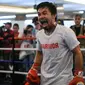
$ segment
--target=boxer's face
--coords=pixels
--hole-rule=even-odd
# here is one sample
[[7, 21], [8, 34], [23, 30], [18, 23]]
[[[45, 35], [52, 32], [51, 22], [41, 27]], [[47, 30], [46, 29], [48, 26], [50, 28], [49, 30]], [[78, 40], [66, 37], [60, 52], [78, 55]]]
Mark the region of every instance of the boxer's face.
[[41, 24], [41, 27], [44, 29], [48, 29], [52, 27], [55, 21], [55, 15], [52, 15], [48, 8], [46, 7], [42, 8], [39, 8], [38, 11], [38, 18]]

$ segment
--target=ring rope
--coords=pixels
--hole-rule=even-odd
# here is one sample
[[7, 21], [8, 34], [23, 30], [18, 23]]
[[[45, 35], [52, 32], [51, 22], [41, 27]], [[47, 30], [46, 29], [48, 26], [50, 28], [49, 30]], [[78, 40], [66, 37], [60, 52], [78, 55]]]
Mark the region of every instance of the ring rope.
[[[26, 75], [29, 73], [27, 72], [23, 72], [16, 71], [13, 73], [17, 74]], [[5, 70], [7, 71], [3, 70], [0, 70], [0, 73], [9, 73], [7, 74], [11, 73], [12, 75], [12, 71]], [[38, 72], [38, 76], [41, 76], [40, 72], [39, 74]], [[85, 76], [82, 77], [85, 79]]]
[[[14, 37], [14, 41], [15, 40], [35, 40], [36, 38], [32, 36], [33, 37], [24, 37], [22, 38], [18, 37]], [[0, 40], [7, 40], [2, 37], [0, 37]], [[8, 40], [12, 40], [13, 38], [11, 37], [9, 38], [6, 39]]]
[[[15, 51], [16, 50], [39, 50], [36, 48], [14, 48]], [[12, 50], [13, 48], [0, 48], [0, 50]]]
[[[27, 50], [25, 51], [30, 50], [38, 50], [38, 48], [14, 48], [14, 50]], [[0, 48], [0, 50], [12, 50], [12, 48]], [[84, 51], [85, 51], [85, 48], [82, 48], [79, 50]]]
[[[26, 75], [28, 74], [28, 72], [24, 72], [14, 71], [15, 74], [19, 74]], [[11, 71], [5, 70], [7, 71], [4, 70], [0, 70], [0, 73], [11, 73], [12, 75], [13, 71]], [[40, 74], [39, 72], [38, 76], [42, 75]]]
[[[31, 36], [29, 37], [22, 37], [24, 38], [18, 37], [14, 37], [15, 40], [32, 40], [37, 38], [35, 36]], [[84, 39], [85, 37], [85, 36], [81, 35], [82, 36], [77, 36], [78, 39], [81, 39], [79, 38]], [[0, 40], [4, 40], [4, 38], [2, 37], [0, 37]], [[12, 37], [6, 39], [11, 40], [12, 40]]]
[[[0, 62], [8, 63], [12, 63], [13, 61], [11, 60], [0, 60]], [[18, 63], [27, 64], [24, 62], [20, 61], [16, 61], [14, 60], [14, 63]], [[27, 63], [29, 64], [33, 64], [33, 62], [31, 61], [29, 62]]]

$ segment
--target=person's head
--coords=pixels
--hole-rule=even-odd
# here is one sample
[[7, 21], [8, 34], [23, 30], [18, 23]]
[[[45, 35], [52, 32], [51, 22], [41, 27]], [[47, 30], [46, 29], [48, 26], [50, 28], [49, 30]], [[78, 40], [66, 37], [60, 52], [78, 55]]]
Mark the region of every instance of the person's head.
[[34, 17], [32, 20], [32, 22], [35, 26], [35, 29], [40, 30], [41, 29], [39, 19], [38, 21], [38, 17]]
[[16, 34], [17, 33], [19, 29], [19, 26], [16, 22], [13, 26], [13, 30]]
[[51, 27], [55, 26], [56, 19], [57, 15], [56, 17], [57, 12], [56, 8], [54, 4], [50, 2], [43, 2], [38, 5], [37, 6], [38, 18], [41, 24], [42, 28], [46, 29], [53, 28]]
[[75, 24], [76, 25], [80, 25], [81, 21], [81, 17], [82, 19], [81, 15], [77, 14], [76, 14], [74, 18]]
[[8, 22], [6, 23], [5, 24], [5, 28], [9, 30], [10, 30], [10, 29], [12, 25], [12, 23]]
[[24, 33], [25, 35], [30, 34], [32, 34], [33, 26], [31, 25], [27, 25], [25, 29], [24, 28]]

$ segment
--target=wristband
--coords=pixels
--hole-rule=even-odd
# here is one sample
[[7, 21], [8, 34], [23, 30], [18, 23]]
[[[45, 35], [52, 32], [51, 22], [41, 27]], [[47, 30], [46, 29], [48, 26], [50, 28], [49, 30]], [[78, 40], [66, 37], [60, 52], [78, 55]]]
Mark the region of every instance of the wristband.
[[32, 67], [32, 69], [38, 69], [40, 65], [38, 63], [34, 63]]
[[81, 70], [76, 69], [74, 72], [74, 76], [84, 77], [83, 76], [83, 71]]

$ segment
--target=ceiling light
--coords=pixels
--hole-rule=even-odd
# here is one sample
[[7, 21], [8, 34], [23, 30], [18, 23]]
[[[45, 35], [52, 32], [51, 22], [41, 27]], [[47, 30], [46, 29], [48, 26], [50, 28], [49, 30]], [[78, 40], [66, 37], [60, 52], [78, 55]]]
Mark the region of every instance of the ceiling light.
[[76, 3], [81, 4], [85, 4], [85, 0], [63, 0], [66, 1]]
[[16, 17], [15, 15], [12, 15], [8, 16], [0, 16], [0, 19], [12, 19]]
[[57, 7], [57, 10], [64, 10], [64, 7]]
[[83, 14], [85, 12], [83, 11], [79, 11], [80, 14]]
[[76, 14], [83, 14], [85, 12], [83, 11], [76, 11], [72, 13]]
[[31, 7], [31, 8], [18, 7], [8, 6], [0, 6], [0, 12], [4, 12], [13, 13], [32, 13], [37, 11], [35, 9]]
[[38, 14], [26, 14], [26, 17], [33, 17], [38, 16]]

